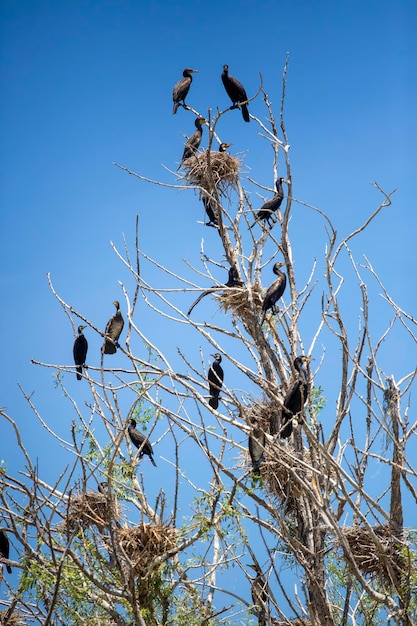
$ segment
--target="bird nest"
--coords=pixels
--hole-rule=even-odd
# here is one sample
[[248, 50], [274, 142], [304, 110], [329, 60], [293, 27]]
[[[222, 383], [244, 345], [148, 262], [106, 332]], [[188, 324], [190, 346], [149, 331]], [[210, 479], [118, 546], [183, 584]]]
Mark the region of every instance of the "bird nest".
[[239, 175], [241, 164], [240, 160], [226, 152], [209, 151], [204, 151], [183, 161], [183, 165], [186, 179], [189, 184], [198, 186], [208, 191], [213, 188], [213, 184], [218, 192], [225, 194], [230, 187], [236, 187]]
[[230, 288], [225, 288], [221, 293], [214, 296], [220, 304], [225, 313], [231, 313], [240, 319], [245, 323], [250, 326], [253, 321], [254, 307], [261, 309], [262, 303], [261, 292], [259, 284], [254, 284], [241, 288], [236, 287]]
[[99, 530], [103, 530], [112, 520], [117, 520], [120, 514], [120, 508], [115, 497], [108, 497], [107, 494], [98, 492], [87, 492], [70, 496], [67, 512], [67, 523], [70, 530], [73, 530], [79, 527], [86, 528], [95, 525]]
[[357, 525], [353, 525], [355, 526], [342, 528], [341, 531], [348, 544], [357, 566], [362, 573], [372, 576], [381, 575], [388, 581], [392, 581], [394, 575], [395, 580], [402, 577], [408, 567], [408, 560], [406, 553], [408, 549], [405, 540], [405, 533], [401, 538], [395, 537], [389, 525], [377, 525], [372, 527], [372, 531], [368, 528]]
[[8, 615], [9, 610], [0, 611], [0, 625], [2, 626], [7, 624], [9, 626], [26, 626], [27, 622], [23, 618], [22, 616], [14, 612], [10, 615]]
[[155, 524], [145, 523], [143, 522], [135, 528], [124, 527], [117, 530], [119, 543], [130, 562], [130, 566], [137, 577], [142, 578], [147, 576], [150, 568], [155, 563], [155, 559], [174, 549], [177, 544], [177, 532], [175, 528], [165, 523]]

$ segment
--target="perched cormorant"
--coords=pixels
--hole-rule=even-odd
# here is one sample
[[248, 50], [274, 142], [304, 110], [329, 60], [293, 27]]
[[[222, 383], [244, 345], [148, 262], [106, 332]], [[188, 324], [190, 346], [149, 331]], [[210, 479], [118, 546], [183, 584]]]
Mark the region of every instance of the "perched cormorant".
[[282, 186], [283, 182], [287, 182], [287, 180], [281, 177], [282, 178], [278, 178], [275, 184], [276, 188], [276, 192], [274, 196], [266, 202], [256, 214], [256, 219], [250, 227], [251, 228], [255, 225], [258, 220], [264, 220], [268, 222], [268, 226], [271, 227], [270, 221], [272, 217], [274, 212], [278, 210], [284, 198], [284, 192]]
[[280, 269], [284, 264], [280, 262], [276, 262], [273, 267], [273, 271], [278, 277], [267, 290], [262, 305], [262, 309], [263, 313], [261, 321], [261, 326], [265, 319], [266, 312], [270, 309], [273, 315], [277, 312], [276, 307], [276, 303], [282, 296], [285, 290], [286, 286], [286, 276], [284, 272]]
[[237, 270], [235, 266], [231, 266], [228, 271], [228, 280], [225, 284], [226, 287], [243, 287], [244, 283], [239, 279], [239, 275]]
[[[243, 287], [244, 283], [239, 280], [239, 275], [237, 269], [233, 266], [231, 266], [228, 271], [228, 281], [224, 285], [224, 287], [229, 287], [229, 288], [236, 287]], [[188, 311], [186, 316], [189, 316], [196, 305], [200, 302], [202, 298], [209, 294], [220, 290], [224, 288], [219, 286], [215, 285], [214, 286], [206, 290], [201, 294], [198, 297], [194, 302]]]
[[229, 75], [228, 70], [229, 69], [227, 63], [223, 67], [223, 71], [221, 75], [222, 81], [226, 91], [230, 98], [233, 104], [232, 108], [240, 107], [241, 109], [243, 118], [246, 123], [250, 121], [247, 103], [248, 98], [244, 87], [237, 79]]
[[205, 118], [201, 117], [197, 117], [195, 120], [195, 125], [197, 130], [189, 138], [186, 143], [184, 149], [181, 161], [181, 163], [186, 159], [196, 154], [201, 142], [202, 136], [203, 131], [202, 126], [206, 122]]
[[132, 418], [128, 427], [128, 432], [131, 440], [133, 444], [136, 448], [140, 449], [139, 456], [141, 459], [146, 453], [150, 458], [152, 463], [156, 468], [156, 464], [153, 457], [153, 450], [151, 445], [147, 438], [141, 433], [136, 429], [136, 421]]
[[124, 320], [120, 311], [120, 306], [118, 301], [114, 301], [113, 304], [116, 308], [116, 312], [109, 320], [106, 326], [104, 337], [104, 343], [101, 350], [103, 354], [115, 354], [118, 346], [118, 340], [123, 329], [124, 324]]
[[253, 477], [256, 478], [260, 477], [260, 470], [259, 470], [261, 462], [264, 460], [264, 451], [266, 440], [265, 433], [261, 427], [254, 425], [248, 439], [248, 445], [250, 457], [251, 456]]
[[80, 325], [78, 328], [78, 335], [74, 341], [73, 350], [73, 356], [76, 367], [76, 373], [77, 380], [82, 380], [82, 370], [85, 365], [86, 358], [88, 347], [88, 343], [82, 331], [87, 327], [84, 325]]
[[266, 626], [266, 605], [268, 597], [268, 585], [258, 565], [249, 565], [256, 573], [256, 577], [252, 581], [251, 590], [252, 600], [257, 610], [258, 626]]
[[220, 364], [222, 360], [221, 355], [217, 353], [213, 354], [214, 361], [210, 367], [208, 372], [208, 376], [209, 390], [210, 396], [209, 405], [214, 409], [218, 409], [220, 391], [222, 387], [224, 377], [224, 373], [222, 368]]
[[301, 412], [307, 400], [310, 386], [308, 379], [308, 374], [303, 364], [305, 361], [306, 363], [310, 360], [308, 356], [295, 357], [293, 365], [296, 372], [296, 376], [290, 386], [285, 397], [281, 415], [281, 429], [280, 436], [285, 439], [291, 436], [293, 427], [292, 418], [296, 415]]
[[[9, 559], [9, 553], [10, 547], [9, 540], [6, 533], [2, 530], [0, 530], [0, 556], [4, 557], [5, 559]], [[8, 573], [11, 574], [12, 572], [10, 565], [6, 564], [6, 568]]]
[[173, 100], [174, 104], [173, 109], [173, 114], [176, 114], [178, 108], [181, 102], [185, 105], [185, 99], [188, 93], [192, 80], [192, 73], [199, 71], [190, 68], [186, 68], [183, 72], [183, 78], [178, 81], [175, 85], [173, 89]]
[[202, 199], [207, 216], [210, 220], [204, 224], [207, 226], [211, 226], [218, 229], [218, 223], [213, 207], [215, 205], [215, 201], [210, 197], [204, 194], [203, 193]]
[[232, 146], [233, 144], [222, 142], [219, 147], [219, 152], [226, 152], [228, 148]]

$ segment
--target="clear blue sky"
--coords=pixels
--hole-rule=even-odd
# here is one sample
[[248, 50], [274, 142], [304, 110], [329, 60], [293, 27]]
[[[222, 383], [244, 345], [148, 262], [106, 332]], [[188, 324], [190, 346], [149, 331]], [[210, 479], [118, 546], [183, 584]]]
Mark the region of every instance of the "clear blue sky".
[[[415, 315], [416, 234], [416, 58], [417, 9], [414, 1], [267, 1], [97, 2], [3, 1], [0, 8], [1, 50], [1, 256], [0, 263], [2, 300], [0, 327], [3, 358], [0, 403], [29, 435], [34, 419], [21, 395], [17, 381], [29, 392], [45, 417], [67, 433], [72, 415], [53, 387], [53, 371], [30, 365], [31, 358], [51, 363], [71, 364], [73, 337], [69, 323], [47, 286], [46, 273], [50, 272], [59, 295], [103, 329], [116, 298], [123, 300], [117, 280], [129, 280], [109, 245], [111, 239], [121, 250], [123, 232], [133, 251], [135, 214], [140, 215], [140, 244], [146, 253], [180, 273], [186, 273], [183, 258], [198, 265], [200, 242], [203, 237], [211, 255], [222, 255], [213, 231], [196, 223], [203, 218], [201, 206], [194, 194], [169, 191], [141, 183], [113, 166], [114, 161], [152, 178], [176, 182], [163, 166], [175, 170], [183, 150], [183, 135], [193, 132], [192, 116], [181, 109], [173, 117], [171, 91], [186, 65], [199, 69], [188, 101], [203, 114], [209, 106], [225, 108], [230, 104], [219, 79], [224, 62], [244, 84], [250, 96], [257, 90], [260, 72], [278, 115], [282, 70], [287, 51], [290, 55], [285, 119], [290, 141], [295, 197], [326, 210], [341, 235], [360, 225], [381, 199], [367, 182], [376, 181], [387, 191], [397, 188], [393, 207], [383, 212], [368, 234], [354, 243], [355, 254], [367, 254], [397, 303]], [[272, 187], [271, 150], [256, 136], [254, 124], [243, 124], [237, 114], [220, 123], [221, 140], [233, 142], [233, 152], [243, 152], [252, 178]], [[316, 246], [310, 215], [299, 213], [298, 251], [304, 250], [306, 267], [322, 252], [323, 240]], [[142, 328], [176, 362], [177, 337], [158, 331], [146, 306], [139, 306]], [[386, 371], [399, 379], [415, 366], [415, 359], [401, 343]], [[89, 361], [99, 362], [100, 338], [89, 331]], [[45, 439], [38, 433], [29, 441], [30, 452], [42, 458]], [[12, 432], [0, 436], [0, 457], [14, 467], [7, 441]], [[83, 386], [66, 376], [66, 383], [80, 404], [84, 403]], [[261, 101], [250, 104], [254, 115], [266, 115]], [[149, 272], [148, 280], [156, 286], [162, 276]], [[192, 357], [198, 360], [199, 339]]]

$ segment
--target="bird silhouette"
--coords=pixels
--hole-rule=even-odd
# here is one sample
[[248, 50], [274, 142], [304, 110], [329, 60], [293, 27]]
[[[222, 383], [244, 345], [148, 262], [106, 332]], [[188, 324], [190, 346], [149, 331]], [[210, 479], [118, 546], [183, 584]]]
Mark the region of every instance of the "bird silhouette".
[[212, 355], [214, 360], [208, 371], [208, 376], [209, 390], [210, 396], [209, 405], [214, 409], [218, 409], [220, 391], [222, 387], [224, 378], [224, 373], [222, 368], [220, 364], [222, 360], [220, 353], [216, 353]]
[[136, 421], [132, 418], [128, 427], [128, 433], [130, 438], [133, 445], [140, 450], [139, 457], [142, 458], [145, 454], [148, 455], [153, 465], [156, 467], [156, 464], [153, 457], [153, 450], [152, 446], [146, 437], [136, 429]]

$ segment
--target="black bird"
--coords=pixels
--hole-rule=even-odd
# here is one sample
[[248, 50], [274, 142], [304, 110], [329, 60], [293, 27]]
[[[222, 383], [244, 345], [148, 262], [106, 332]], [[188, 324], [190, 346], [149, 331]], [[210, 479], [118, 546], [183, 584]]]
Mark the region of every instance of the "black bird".
[[183, 78], [178, 81], [175, 85], [173, 89], [173, 100], [174, 104], [173, 109], [173, 114], [176, 114], [178, 108], [181, 102], [185, 105], [185, 99], [188, 93], [192, 80], [192, 74], [198, 71], [190, 68], [186, 68], [183, 72]]
[[285, 264], [278, 262], [273, 265], [273, 271], [278, 277], [267, 290], [262, 305], [263, 315], [262, 313], [261, 326], [265, 319], [266, 312], [270, 309], [273, 315], [277, 312], [276, 305], [277, 301], [282, 297], [286, 287], [286, 274], [280, 269]]
[[228, 71], [229, 69], [227, 63], [223, 67], [223, 71], [221, 75], [222, 81], [226, 91], [230, 98], [233, 104], [232, 108], [240, 107], [241, 109], [243, 118], [246, 123], [250, 121], [247, 103], [248, 98], [244, 87], [237, 79], [229, 75]]
[[[0, 556], [4, 557], [5, 559], [9, 559], [9, 553], [10, 547], [9, 540], [6, 533], [2, 530], [0, 530]], [[8, 573], [11, 574], [12, 572], [11, 566], [7, 564], [6, 567]]]
[[301, 412], [308, 398], [309, 391], [310, 387], [308, 378], [308, 374], [303, 364], [310, 361], [308, 356], [295, 357], [293, 365], [296, 372], [295, 378], [289, 387], [285, 397], [281, 415], [281, 430], [280, 434], [281, 438], [289, 438], [292, 433], [293, 425], [292, 418]]
[[262, 220], [267, 221], [269, 227], [272, 226], [270, 221], [272, 218], [274, 212], [278, 210], [284, 198], [284, 193], [282, 183], [288, 181], [282, 177], [277, 179], [276, 184], [275, 182], [276, 191], [275, 195], [265, 203], [257, 213], [256, 215], [256, 219], [250, 227], [251, 228], [255, 225], [257, 221]]
[[262, 428], [257, 425], [254, 425], [251, 432], [249, 436], [248, 443], [249, 453], [251, 458], [252, 464], [252, 468], [253, 477], [256, 478], [260, 477], [260, 465], [264, 458], [264, 450], [266, 441], [265, 434]]
[[233, 144], [222, 142], [219, 147], [219, 152], [226, 152], [228, 148], [232, 146]]
[[185, 145], [181, 161], [181, 163], [188, 158], [196, 154], [201, 142], [203, 130], [202, 126], [206, 122], [205, 118], [201, 117], [197, 117], [195, 121], [196, 130], [187, 141]]
[[239, 279], [239, 275], [237, 269], [233, 266], [231, 266], [228, 271], [228, 280], [225, 284], [226, 287], [243, 287], [244, 283]]
[[120, 305], [118, 301], [114, 301], [113, 304], [116, 308], [116, 312], [109, 320], [106, 326], [104, 337], [104, 343], [101, 350], [102, 354], [112, 354], [116, 353], [117, 347], [119, 346], [118, 341], [119, 338], [124, 326], [124, 320], [120, 311]]
[[150, 458], [152, 463], [156, 468], [156, 464], [153, 457], [153, 450], [151, 445], [147, 438], [141, 433], [136, 429], [136, 421], [132, 418], [128, 427], [128, 432], [131, 440], [133, 444], [136, 448], [140, 449], [139, 456], [141, 459], [146, 453]]
[[85, 364], [88, 347], [88, 343], [82, 331], [87, 327], [84, 325], [80, 325], [78, 328], [78, 335], [74, 341], [73, 350], [73, 356], [76, 367], [76, 373], [77, 380], [82, 380], [82, 371]]
[[208, 196], [203, 193], [202, 199], [207, 216], [210, 220], [204, 224], [207, 226], [211, 226], [218, 229], [218, 222], [213, 208], [215, 204], [215, 200]]
[[268, 585], [258, 565], [249, 565], [256, 573], [256, 577], [252, 580], [251, 591], [252, 599], [257, 611], [258, 622], [258, 626], [266, 626], [266, 605], [268, 597]]
[[220, 364], [222, 360], [221, 355], [217, 353], [213, 354], [214, 361], [210, 367], [208, 372], [208, 376], [209, 390], [210, 396], [209, 405], [214, 409], [218, 409], [220, 391], [222, 387], [224, 377], [224, 373], [222, 368]]
[[[231, 266], [228, 271], [228, 281], [224, 285], [224, 287], [230, 287], [228, 288], [237, 287], [243, 287], [244, 283], [239, 280], [239, 275], [237, 269], [233, 266]], [[188, 311], [186, 316], [189, 316], [194, 308], [201, 300], [201, 299], [209, 294], [223, 289], [223, 287], [219, 287], [215, 284], [214, 286], [206, 290], [201, 294], [198, 297], [194, 302]]]

